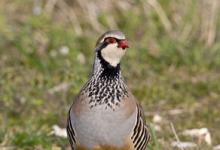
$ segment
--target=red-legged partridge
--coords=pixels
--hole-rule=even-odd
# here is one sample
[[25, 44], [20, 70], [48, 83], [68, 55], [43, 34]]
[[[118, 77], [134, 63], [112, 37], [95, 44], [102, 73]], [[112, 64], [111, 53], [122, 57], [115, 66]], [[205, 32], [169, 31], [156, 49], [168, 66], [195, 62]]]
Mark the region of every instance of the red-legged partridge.
[[120, 60], [125, 53], [128, 46], [128, 41], [122, 32], [118, 31], [108, 31], [101, 36], [97, 42], [95, 50], [95, 58], [92, 73], [88, 81], [81, 90], [70, 109], [67, 124], [67, 130], [70, 143], [73, 150], [77, 150], [81, 149], [88, 150], [105, 150], [109, 149], [114, 150], [145, 150], [150, 137], [150, 135], [143, 116], [142, 109], [124, 82], [120, 68]]

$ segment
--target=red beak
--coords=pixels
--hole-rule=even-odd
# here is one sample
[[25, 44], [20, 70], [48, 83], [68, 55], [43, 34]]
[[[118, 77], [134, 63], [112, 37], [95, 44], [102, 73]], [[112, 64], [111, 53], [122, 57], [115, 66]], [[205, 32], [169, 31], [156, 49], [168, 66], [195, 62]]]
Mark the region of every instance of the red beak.
[[128, 42], [125, 38], [124, 40], [120, 40], [118, 43], [118, 47], [123, 49], [128, 48], [129, 48], [128, 43]]

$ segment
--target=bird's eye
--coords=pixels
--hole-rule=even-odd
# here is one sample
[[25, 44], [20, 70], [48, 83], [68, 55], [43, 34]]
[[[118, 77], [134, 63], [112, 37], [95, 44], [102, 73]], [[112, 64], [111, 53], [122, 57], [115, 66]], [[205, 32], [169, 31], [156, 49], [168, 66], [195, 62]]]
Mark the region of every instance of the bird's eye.
[[111, 37], [108, 38], [107, 39], [106, 37], [105, 42], [110, 43], [116, 43], [117, 41], [115, 38]]

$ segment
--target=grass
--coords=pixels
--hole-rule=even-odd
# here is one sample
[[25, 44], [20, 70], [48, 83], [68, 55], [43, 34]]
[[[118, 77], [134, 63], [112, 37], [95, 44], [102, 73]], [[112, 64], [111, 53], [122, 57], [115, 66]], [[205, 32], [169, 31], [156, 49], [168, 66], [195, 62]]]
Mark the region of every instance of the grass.
[[[212, 147], [193, 138], [182, 136], [181, 132], [186, 129], [207, 127], [211, 134], [213, 145], [220, 144], [220, 119], [219, 104], [220, 94], [220, 43], [220, 27], [219, 4], [218, 0], [204, 1], [188, 0], [184, 1], [164, 0], [143, 0], [131, 2], [123, 1], [101, 1], [93, 2], [74, 0], [58, 1], [53, 5], [53, 0], [43, 1], [37, 0], [33, 1], [25, 0], [1, 0], [0, 5], [0, 133], [0, 149], [71, 149], [67, 140], [51, 135], [52, 127], [55, 123], [65, 128], [67, 112], [75, 96], [86, 81], [92, 65], [94, 44], [99, 35], [110, 28], [119, 28], [127, 35], [131, 47], [123, 59], [122, 70], [126, 80], [133, 93], [142, 103], [146, 112], [146, 120], [151, 123], [152, 131], [152, 140], [149, 146], [150, 150], [172, 149], [171, 142], [176, 140], [175, 136], [170, 127], [170, 122], [172, 122], [181, 141], [189, 141], [197, 143], [201, 150], [213, 149]], [[155, 114], [162, 116], [164, 121], [159, 124], [162, 130], [158, 132], [154, 127], [152, 119]], [[173, 115], [169, 112], [175, 109], [183, 110], [181, 114]], [[63, 48], [67, 48], [68, 53], [63, 52]]]

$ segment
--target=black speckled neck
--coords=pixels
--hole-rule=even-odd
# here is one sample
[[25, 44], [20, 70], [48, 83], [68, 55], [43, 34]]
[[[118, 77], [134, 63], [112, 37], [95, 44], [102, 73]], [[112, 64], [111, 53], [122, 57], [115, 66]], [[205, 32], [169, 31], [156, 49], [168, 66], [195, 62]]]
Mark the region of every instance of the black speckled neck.
[[94, 107], [99, 105], [103, 105], [107, 109], [109, 108], [113, 110], [117, 107], [120, 106], [120, 102], [122, 101], [125, 96], [128, 96], [128, 92], [127, 87], [125, 83], [121, 74], [120, 68], [120, 64], [119, 64], [115, 67], [112, 66], [102, 58], [99, 52], [96, 52], [96, 56], [93, 68], [93, 71], [89, 81], [87, 83], [84, 87], [84, 92], [88, 95], [89, 99], [88, 98], [91, 110]]

